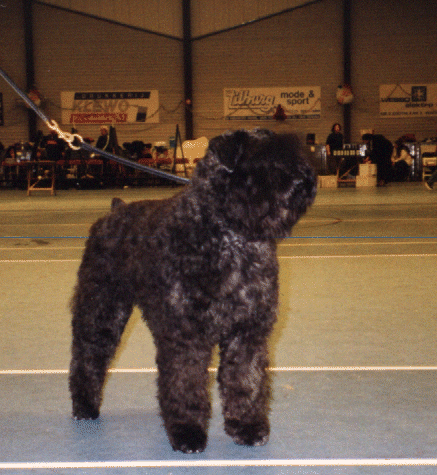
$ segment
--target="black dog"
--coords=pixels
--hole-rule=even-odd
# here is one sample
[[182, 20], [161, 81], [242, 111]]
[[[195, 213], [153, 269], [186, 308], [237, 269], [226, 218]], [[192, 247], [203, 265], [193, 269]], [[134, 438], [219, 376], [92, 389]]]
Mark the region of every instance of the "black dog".
[[218, 379], [226, 431], [238, 445], [264, 445], [268, 439], [269, 381], [267, 340], [276, 318], [278, 295], [278, 268], [275, 239], [287, 236], [292, 227], [315, 198], [316, 180], [312, 169], [303, 156], [298, 139], [293, 135], [279, 135], [266, 130], [245, 131], [241, 130], [212, 139], [205, 156], [198, 164], [190, 184], [174, 197], [160, 201], [143, 201], [127, 204], [114, 198], [111, 213], [100, 219], [92, 226], [78, 275], [78, 282], [72, 302], [73, 336], [70, 387], [73, 403], [73, 415], [77, 420], [98, 418], [106, 372], [134, 305], [139, 306], [152, 333], [157, 349], [159, 403], [166, 430], [173, 449], [189, 453], [202, 451], [206, 447], [208, 422], [211, 410], [208, 389], [208, 367], [213, 349], [218, 343], [220, 351]]

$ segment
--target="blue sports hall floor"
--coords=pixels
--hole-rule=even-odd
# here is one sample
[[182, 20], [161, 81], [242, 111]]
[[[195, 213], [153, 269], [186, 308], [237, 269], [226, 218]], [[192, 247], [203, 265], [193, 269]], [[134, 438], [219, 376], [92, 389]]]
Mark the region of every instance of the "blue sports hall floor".
[[314, 206], [296, 226], [291, 237], [278, 244], [281, 301], [278, 322], [270, 343], [274, 398], [271, 405], [271, 436], [268, 445], [256, 448], [238, 447], [224, 433], [216, 385], [212, 384], [213, 413], [207, 450], [200, 455], [187, 455], [171, 451], [158, 414], [155, 383], [156, 377], [152, 339], [137, 310], [132, 316], [108, 378], [100, 420], [80, 423], [72, 420], [67, 383], [70, 352], [70, 316], [68, 307], [89, 226], [108, 211], [113, 195], [131, 201], [146, 198], [156, 199], [173, 194], [177, 188], [165, 187], [116, 190], [58, 191], [55, 197], [39, 191], [28, 198], [25, 191], [0, 189], [0, 474], [103, 474], [107, 475], [246, 474], [300, 475], [319, 474], [336, 475], [437, 474], [437, 301], [437, 192], [429, 192], [419, 183], [407, 183], [378, 188], [320, 189]]

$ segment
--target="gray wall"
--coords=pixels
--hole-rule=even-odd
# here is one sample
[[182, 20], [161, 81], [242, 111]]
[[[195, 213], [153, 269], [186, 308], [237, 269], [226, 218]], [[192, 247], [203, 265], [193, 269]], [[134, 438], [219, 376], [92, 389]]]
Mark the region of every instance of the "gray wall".
[[[278, 130], [294, 130], [304, 133], [315, 133], [319, 142], [323, 143], [333, 123], [342, 120], [342, 106], [337, 103], [335, 96], [337, 86], [342, 83], [342, 0], [323, 0], [285, 13], [209, 36], [195, 38], [193, 42], [194, 88], [193, 104], [195, 136], [213, 137], [228, 128], [266, 126]], [[179, 123], [184, 139], [184, 111], [182, 46], [180, 38], [160, 35], [108, 21], [41, 3], [34, 3], [34, 30], [36, 85], [46, 98], [45, 112], [60, 122], [60, 91], [94, 89], [158, 89], [161, 107], [159, 124], [121, 125], [117, 127], [119, 142], [137, 139], [148, 141], [168, 140]], [[415, 133], [419, 140], [437, 134], [437, 118], [389, 119], [379, 117], [379, 85], [395, 83], [437, 83], [437, 37], [435, 30], [437, 11], [433, 2], [401, 0], [352, 0], [352, 83], [355, 99], [352, 105], [352, 141], [358, 141], [361, 129], [372, 128], [393, 140], [405, 133]], [[228, 121], [223, 118], [223, 89], [230, 87], [256, 87], [309, 86], [320, 85], [322, 96], [322, 117], [316, 120], [289, 120], [284, 123]], [[4, 0], [5, 7], [0, 11], [0, 55], [2, 67], [23, 89], [26, 85], [21, 0]], [[3, 95], [5, 125], [0, 128], [0, 140], [5, 145], [27, 139], [27, 110], [0, 78], [0, 91]], [[98, 126], [79, 127], [80, 134], [97, 138]], [[203, 15], [208, 16], [207, 1]], [[40, 123], [45, 134], [48, 130]]]

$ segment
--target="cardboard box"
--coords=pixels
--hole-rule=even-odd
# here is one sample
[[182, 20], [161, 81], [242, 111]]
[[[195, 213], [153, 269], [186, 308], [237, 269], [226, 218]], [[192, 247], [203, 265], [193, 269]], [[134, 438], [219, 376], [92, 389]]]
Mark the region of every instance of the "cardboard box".
[[356, 178], [356, 187], [376, 187], [377, 183], [377, 177], [375, 176], [362, 176], [358, 175]]
[[337, 176], [335, 175], [330, 175], [326, 176], [320, 176], [318, 177], [319, 181], [319, 187], [322, 188], [336, 188], [337, 186]]
[[377, 172], [377, 165], [375, 164], [370, 163], [367, 163], [363, 164], [359, 164], [359, 176], [376, 176]]

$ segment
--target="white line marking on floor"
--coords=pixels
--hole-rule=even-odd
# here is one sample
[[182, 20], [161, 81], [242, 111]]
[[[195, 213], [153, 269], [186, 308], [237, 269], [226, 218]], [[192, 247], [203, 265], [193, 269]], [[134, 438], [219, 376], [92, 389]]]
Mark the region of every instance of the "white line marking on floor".
[[[298, 366], [294, 367], [271, 367], [267, 369], [272, 372], [340, 372], [389, 371], [437, 371], [437, 366], [325, 366], [301, 367]], [[27, 375], [50, 374], [69, 374], [69, 369], [36, 369], [34, 370], [0, 370], [0, 375]], [[151, 368], [112, 368], [107, 371], [110, 373], [120, 373], [124, 374], [131, 373], [157, 373], [158, 369], [153, 367]], [[217, 372], [217, 368], [212, 367], [208, 369], [211, 372]]]
[[275, 367], [269, 368], [270, 371], [277, 372], [312, 372], [335, 371], [339, 372], [344, 371], [437, 371], [437, 366], [319, 366], [321, 367], [316, 366], [314, 367]]
[[[2, 227], [49, 227], [47, 226], [56, 227], [62, 227], [85, 226], [89, 227], [93, 223], [91, 222], [86, 222], [82, 223], [10, 223], [2, 224]], [[427, 219], [425, 218], [411, 218], [414, 219]]]
[[[384, 246], [391, 245], [389, 246], [408, 245], [437, 245], [437, 239], [432, 241], [410, 241], [406, 240], [402, 241], [383, 241], [373, 242], [359, 239], [355, 242], [351, 242], [344, 238], [340, 238], [332, 237], [331, 240], [339, 239], [341, 241], [331, 242], [326, 242], [326, 240], [323, 242], [309, 242], [301, 243], [286, 241], [281, 241], [278, 245], [279, 248], [288, 247], [315, 247], [313, 246], [324, 247], [331, 246], [331, 247], [340, 245], [343, 246]], [[301, 238], [296, 237], [296, 241]], [[401, 239], [410, 239], [408, 238], [398, 238]]]
[[43, 246], [35, 247], [19, 246], [17, 247], [0, 247], [0, 251], [53, 251], [55, 250], [59, 251], [70, 250], [83, 250], [85, 246], [71, 246], [59, 247]]
[[415, 459], [401, 458], [378, 458], [374, 459], [368, 458], [366, 459], [282, 459], [260, 460], [188, 460], [124, 461], [80, 462], [46, 462], [24, 463], [0, 463], [0, 469], [12, 469], [19, 470], [32, 469], [107, 468], [133, 468], [184, 467], [245, 467], [249, 466], [256, 467], [309, 467], [322, 466], [326, 467], [369, 466], [437, 466], [437, 459], [433, 458], [419, 458]]
[[82, 260], [80, 259], [30, 259], [26, 260], [20, 259], [2, 259], [4, 260], [0, 260], [0, 263], [50, 263], [71, 262], [79, 262]]
[[306, 255], [302, 256], [278, 256], [278, 259], [347, 259], [370, 258], [380, 258], [384, 257], [388, 258], [400, 258], [407, 257], [411, 258], [422, 257], [437, 257], [437, 254], [433, 253], [427, 254], [378, 254], [344, 255], [324, 255], [310, 256]]
[[[403, 217], [399, 217], [387, 218], [383, 217], [379, 218], [335, 218], [318, 218], [313, 221], [326, 221], [330, 220], [334, 221], [338, 221], [342, 223], [364, 223], [371, 222], [369, 223], [376, 222], [391, 222], [406, 221], [410, 222], [419, 221], [433, 221], [437, 219], [437, 217], [410, 217], [407, 216]], [[310, 221], [312, 218], [306, 218], [305, 221]]]
[[[407, 216], [403, 217], [399, 217], [387, 218], [383, 217], [379, 218], [335, 218], [324, 218], [326, 219], [318, 218], [313, 221], [326, 221], [330, 220], [334, 221], [338, 221], [342, 223], [356, 223], [388, 222], [409, 221], [407, 222], [422, 221], [433, 221], [437, 219], [437, 217], [410, 217]], [[304, 221], [309, 221], [312, 219], [308, 218]]]

